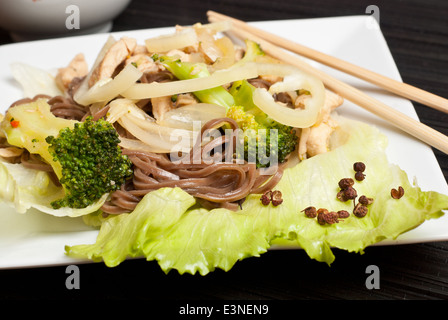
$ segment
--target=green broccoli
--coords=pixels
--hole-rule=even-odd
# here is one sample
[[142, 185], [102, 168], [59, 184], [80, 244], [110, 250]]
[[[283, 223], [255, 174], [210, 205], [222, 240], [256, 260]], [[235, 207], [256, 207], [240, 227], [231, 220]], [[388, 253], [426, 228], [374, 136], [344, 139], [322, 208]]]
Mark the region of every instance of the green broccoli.
[[275, 163], [280, 163], [284, 162], [290, 153], [293, 152], [297, 144], [298, 140], [295, 130], [291, 126], [284, 125], [275, 121], [262, 111], [253, 103], [252, 94], [255, 89], [247, 80], [244, 80], [233, 83], [230, 91], [235, 101], [235, 105], [227, 109], [226, 116], [235, 120], [243, 131], [243, 150], [240, 149], [240, 153], [244, 150], [244, 160], [252, 160], [256, 159], [257, 167], [266, 167]]
[[[240, 148], [237, 148], [237, 158], [252, 162], [256, 162], [257, 167], [267, 167], [275, 161], [279, 163], [284, 162], [289, 154], [295, 149], [298, 141], [296, 134], [293, 128], [276, 122], [259, 109], [253, 102], [252, 93], [255, 88], [245, 80], [232, 83], [230, 90], [220, 87], [194, 92], [195, 96], [202, 102], [220, 105], [226, 108], [226, 116], [236, 120], [243, 132], [243, 139]], [[156, 56], [152, 58], [157, 60], [171, 72], [178, 79], [183, 80], [209, 76], [210, 74], [205, 64], [182, 62], [180, 60], [170, 57], [162, 57]], [[260, 57], [264, 57], [265, 54], [257, 43], [250, 40], [246, 40], [246, 51], [240, 63], [246, 62], [255, 61]]]
[[50, 153], [62, 166], [62, 176], [60, 180], [66, 191], [66, 197], [52, 203], [55, 208], [62, 207], [83, 208], [95, 202], [105, 194], [119, 189], [128, 177], [132, 175], [131, 163], [127, 156], [121, 154], [118, 135], [114, 127], [108, 122], [102, 119], [95, 121], [90, 117], [83, 122], [76, 123], [73, 129], [66, 128], [61, 130], [58, 137], [50, 136], [46, 138]]
[[[84, 208], [98, 201], [104, 195], [120, 188], [127, 178], [132, 175], [132, 164], [127, 156], [121, 154], [118, 134], [112, 125], [103, 119], [96, 121], [89, 117], [83, 122], [74, 121], [55, 117], [50, 111], [48, 103], [44, 99], [40, 99], [35, 102], [16, 106], [9, 109], [1, 126], [7, 137], [9, 144], [26, 149], [31, 153], [40, 155], [43, 160], [50, 164], [64, 189], [66, 196], [51, 203], [52, 207], [56, 209], [63, 207], [78, 208]], [[10, 122], [12, 118], [17, 122], [15, 126], [11, 126]]]

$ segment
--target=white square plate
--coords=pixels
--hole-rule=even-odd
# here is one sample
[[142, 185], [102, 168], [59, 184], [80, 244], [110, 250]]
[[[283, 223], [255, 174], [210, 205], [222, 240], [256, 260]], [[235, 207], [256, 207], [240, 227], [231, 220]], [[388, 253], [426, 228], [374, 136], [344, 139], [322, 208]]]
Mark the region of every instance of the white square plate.
[[[372, 22], [368, 16], [352, 16], [346, 17], [255, 22], [253, 24], [261, 28], [298, 42], [315, 49], [348, 61], [397, 80], [402, 80], [381, 31]], [[95, 243], [97, 231], [85, 226], [80, 218], [59, 218], [33, 211], [21, 215], [4, 205], [0, 205], [0, 268], [14, 268], [59, 265], [78, 263], [82, 262], [66, 257], [64, 253], [64, 245]], [[10, 70], [10, 64], [14, 62], [23, 62], [43, 69], [52, 70], [65, 66], [80, 51], [91, 65], [109, 34], [98, 34], [87, 36], [37, 41], [5, 45], [0, 47], [0, 112], [4, 112], [9, 105], [22, 97], [21, 89], [13, 79]], [[340, 114], [352, 118], [358, 119], [376, 126], [389, 138], [387, 153], [390, 161], [397, 164], [416, 180], [422, 189], [448, 194], [448, 187], [439, 165], [431, 148], [410, 136], [399, 131], [385, 121], [346, 101], [339, 109]], [[419, 119], [411, 102], [388, 93], [361, 80], [323, 66], [310, 62], [335, 77], [356, 87], [413, 118]], [[380, 242], [379, 245], [412, 243], [448, 240], [448, 217], [444, 216], [440, 219], [427, 221], [417, 228], [400, 236], [397, 240]], [[124, 35], [136, 38], [139, 43], [152, 36], [173, 32], [175, 28], [154, 29], [122, 32], [113, 34], [116, 39]]]

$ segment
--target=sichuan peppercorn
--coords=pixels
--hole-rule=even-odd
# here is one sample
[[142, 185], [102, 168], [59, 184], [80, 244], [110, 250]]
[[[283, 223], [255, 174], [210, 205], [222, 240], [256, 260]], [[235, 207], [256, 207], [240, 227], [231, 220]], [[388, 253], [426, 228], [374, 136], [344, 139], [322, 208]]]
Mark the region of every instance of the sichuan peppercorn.
[[361, 162], [355, 162], [353, 166], [354, 171], [359, 172], [364, 172], [366, 168], [365, 164]]
[[344, 219], [349, 217], [350, 215], [350, 213], [348, 211], [344, 210], [339, 210], [337, 213], [340, 219]]
[[338, 184], [341, 189], [345, 189], [349, 187], [352, 187], [354, 184], [354, 180], [350, 178], [344, 178], [340, 180]]
[[273, 191], [266, 191], [261, 197], [260, 199], [263, 205], [267, 206], [271, 202], [272, 192]]
[[340, 201], [345, 202], [349, 200], [354, 200], [357, 196], [357, 192], [354, 188], [350, 187], [347, 188], [342, 190], [338, 192], [337, 197]]
[[335, 211], [331, 211], [324, 214], [323, 219], [324, 219], [326, 223], [331, 224], [338, 223], [339, 221], [339, 217], [338, 213], [334, 212]]
[[273, 190], [271, 197], [271, 201], [274, 206], [278, 206], [279, 205], [283, 202], [282, 195], [281, 191], [277, 190], [275, 190], [274, 192]]
[[365, 174], [362, 172], [359, 171], [355, 173], [355, 179], [358, 181], [363, 181], [365, 178]]
[[303, 210], [302, 210], [305, 214], [307, 217], [311, 218], [315, 218], [317, 215], [317, 211], [315, 207], [311, 206], [309, 207], [308, 207]]
[[369, 205], [373, 203], [373, 199], [371, 198], [369, 198], [364, 195], [363, 195], [357, 200], [363, 205]]
[[325, 216], [328, 212], [328, 210], [326, 209], [319, 209], [317, 212], [317, 220], [320, 225], [322, 225], [326, 224], [325, 217]]
[[404, 194], [404, 190], [403, 187], [399, 186], [398, 189], [397, 191], [397, 189], [393, 189], [391, 190], [391, 194], [392, 198], [396, 199], [400, 199]]
[[366, 216], [368, 212], [368, 210], [367, 206], [361, 204], [361, 203], [357, 203], [353, 211], [353, 213], [356, 217], [361, 218]]

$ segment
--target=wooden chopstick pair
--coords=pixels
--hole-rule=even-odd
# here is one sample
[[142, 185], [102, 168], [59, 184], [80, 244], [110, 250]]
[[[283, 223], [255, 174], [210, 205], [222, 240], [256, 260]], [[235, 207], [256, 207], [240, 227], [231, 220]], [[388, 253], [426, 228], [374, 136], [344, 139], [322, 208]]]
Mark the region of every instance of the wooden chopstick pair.
[[209, 22], [228, 21], [232, 24], [231, 33], [242, 39], [250, 39], [258, 43], [266, 53], [280, 60], [297, 67], [306, 72], [319, 78], [327, 88], [385, 120], [412, 136], [441, 151], [448, 155], [448, 137], [428, 126], [367, 95], [363, 92], [311, 66], [300, 58], [297, 54], [344, 72], [379, 86], [393, 93], [443, 112], [448, 113], [448, 100], [425, 91], [378, 74], [350, 63], [298, 44], [286, 39], [257, 28], [237, 19], [209, 10], [207, 14]]

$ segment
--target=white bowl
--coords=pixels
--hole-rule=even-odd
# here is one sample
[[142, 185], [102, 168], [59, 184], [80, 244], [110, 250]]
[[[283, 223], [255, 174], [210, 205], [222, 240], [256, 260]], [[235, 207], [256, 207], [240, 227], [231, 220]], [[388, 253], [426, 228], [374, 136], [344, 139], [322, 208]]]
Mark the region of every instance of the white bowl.
[[110, 31], [112, 27], [112, 20], [120, 14], [129, 4], [132, 0], [0, 0], [0, 27], [10, 32], [11, 36], [15, 41], [34, 40], [38, 39], [60, 37]]

